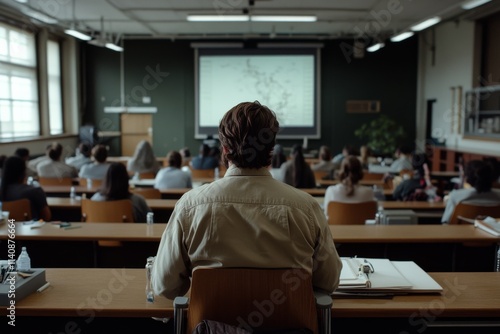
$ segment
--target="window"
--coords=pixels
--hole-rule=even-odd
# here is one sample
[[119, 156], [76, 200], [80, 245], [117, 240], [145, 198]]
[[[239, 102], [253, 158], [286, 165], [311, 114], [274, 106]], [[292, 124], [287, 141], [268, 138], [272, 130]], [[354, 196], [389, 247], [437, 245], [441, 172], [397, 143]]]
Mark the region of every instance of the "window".
[[40, 131], [37, 84], [36, 64], [35, 39], [34, 34], [29, 32], [0, 23], [0, 138], [10, 138], [32, 136], [38, 136]]
[[61, 81], [60, 47], [58, 42], [50, 40], [47, 43], [47, 66], [48, 90], [49, 114], [50, 134], [52, 135], [63, 134], [62, 104]]

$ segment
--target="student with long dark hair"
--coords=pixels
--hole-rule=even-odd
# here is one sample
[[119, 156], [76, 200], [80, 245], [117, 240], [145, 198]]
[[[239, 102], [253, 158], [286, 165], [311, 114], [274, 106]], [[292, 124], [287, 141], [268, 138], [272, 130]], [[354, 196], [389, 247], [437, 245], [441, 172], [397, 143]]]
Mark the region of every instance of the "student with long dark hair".
[[293, 145], [291, 153], [291, 159], [287, 161], [281, 165], [281, 173], [284, 182], [297, 188], [314, 188], [316, 185], [315, 177], [309, 165], [305, 160], [303, 155], [302, 146], [298, 145]]
[[151, 211], [142, 195], [131, 193], [129, 189], [129, 176], [126, 167], [121, 163], [111, 163], [107, 171], [106, 176], [99, 192], [98, 192], [91, 197], [91, 200], [98, 201], [110, 201], [114, 200], [131, 199], [133, 206], [134, 222], [146, 222], [146, 214]]
[[45, 193], [42, 188], [32, 186], [25, 184], [26, 172], [26, 161], [17, 156], [13, 156], [6, 159], [3, 166], [2, 175], [2, 181], [0, 185], [0, 201], [12, 201], [26, 198], [30, 201], [32, 218], [36, 220], [41, 219], [47, 221], [51, 221], [51, 212], [48, 206]]

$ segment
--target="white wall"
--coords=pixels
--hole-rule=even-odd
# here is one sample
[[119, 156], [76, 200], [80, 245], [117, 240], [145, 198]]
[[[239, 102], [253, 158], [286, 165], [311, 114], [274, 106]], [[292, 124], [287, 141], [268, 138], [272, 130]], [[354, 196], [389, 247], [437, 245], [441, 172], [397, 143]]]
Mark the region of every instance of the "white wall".
[[[500, 143], [496, 142], [463, 139], [463, 134], [457, 134], [458, 126], [463, 126], [457, 124], [458, 116], [452, 117], [452, 87], [463, 86], [462, 106], [465, 96], [465, 92], [472, 88], [474, 80], [473, 76], [474, 62], [474, 43], [475, 23], [470, 21], [460, 21], [458, 22], [448, 22], [441, 24], [434, 28], [434, 32], [430, 29], [420, 34], [419, 39], [418, 99], [417, 104], [417, 146], [422, 149], [425, 138], [426, 116], [426, 101], [430, 99], [437, 99], [433, 109], [432, 126], [432, 136], [446, 141], [446, 146], [466, 150], [476, 150], [484, 152], [490, 151], [500, 153]], [[452, 122], [458, 125], [452, 131]], [[455, 107], [459, 106], [457, 101]]]

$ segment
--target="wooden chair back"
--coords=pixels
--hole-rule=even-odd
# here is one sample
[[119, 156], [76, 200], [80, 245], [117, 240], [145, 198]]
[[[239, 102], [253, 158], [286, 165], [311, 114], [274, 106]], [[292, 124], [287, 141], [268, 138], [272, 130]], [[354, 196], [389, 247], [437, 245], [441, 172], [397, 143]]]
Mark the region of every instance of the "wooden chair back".
[[317, 183], [322, 180], [329, 176], [332, 173], [329, 171], [313, 171], [315, 177], [316, 183]]
[[[104, 222], [113, 223], [134, 223], [133, 208], [132, 201], [127, 199], [110, 201], [93, 201], [89, 199], [82, 199], [81, 204], [82, 221], [89, 223], [100, 223]], [[108, 247], [115, 247], [123, 245], [120, 241], [99, 240], [97, 245]]]
[[367, 171], [364, 171], [362, 180], [376, 180], [383, 181], [384, 175], [385, 174], [375, 173], [371, 173]]
[[73, 178], [69, 177], [56, 178], [44, 177], [40, 177], [39, 176], [38, 181], [42, 187], [47, 185], [48, 186], [55, 186], [59, 185], [64, 186], [71, 186], [75, 183]]
[[[92, 188], [97, 188], [102, 186], [103, 180], [101, 179], [91, 179], [92, 184]], [[89, 181], [85, 178], [79, 178], [79, 182], [80, 186], [87, 186], [87, 181]]]
[[357, 224], [361, 225], [366, 223], [364, 222], [369, 219], [374, 219], [377, 211], [377, 203], [374, 199], [373, 201], [362, 202], [356, 203], [348, 203], [333, 201], [329, 202], [327, 207], [328, 221], [329, 225], [350, 225]]
[[146, 172], [142, 173], [139, 173], [139, 178], [142, 179], [154, 179], [156, 177], [156, 173], [154, 172]]
[[2, 211], [9, 211], [9, 219], [13, 219], [17, 221], [27, 221], [32, 219], [31, 208], [31, 204], [29, 199], [18, 199], [20, 200], [9, 201], [5, 201], [1, 204], [3, 204]]
[[137, 187], [132, 189], [131, 188], [131, 192], [141, 195], [145, 198], [148, 199], [161, 199], [162, 197], [161, 191], [155, 188], [145, 187]]
[[209, 179], [209, 178], [213, 179], [215, 176], [215, 170], [213, 169], [195, 169], [191, 168], [191, 175], [193, 180], [196, 179]]
[[482, 204], [474, 204], [465, 202], [461, 202], [456, 205], [449, 222], [449, 224], [459, 224], [466, 221], [460, 218], [472, 219], [473, 220], [478, 216], [490, 216], [496, 218], [500, 218], [500, 205], [490, 204], [492, 205]]
[[[312, 284], [311, 275], [302, 269], [267, 269], [245, 268], [196, 268], [193, 272], [189, 305], [187, 313], [187, 333], [192, 333], [197, 324], [204, 320], [213, 320], [236, 326], [241, 325], [254, 327], [258, 330], [299, 329], [305, 328], [309, 329], [314, 333], [318, 333], [318, 317]], [[262, 316], [257, 324], [252, 314], [261, 309]]]

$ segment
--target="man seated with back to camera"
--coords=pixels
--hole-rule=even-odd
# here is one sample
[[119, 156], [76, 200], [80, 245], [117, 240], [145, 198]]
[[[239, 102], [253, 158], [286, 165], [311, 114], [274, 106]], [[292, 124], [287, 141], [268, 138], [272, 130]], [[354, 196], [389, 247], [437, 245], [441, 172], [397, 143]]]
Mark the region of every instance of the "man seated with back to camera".
[[219, 126], [223, 162], [228, 168], [223, 178], [189, 191], [178, 201], [162, 236], [153, 267], [152, 284], [155, 293], [171, 299], [185, 294], [189, 290], [192, 271], [198, 266], [221, 267], [278, 268], [302, 268], [311, 273], [314, 287], [332, 293], [338, 286], [342, 264], [336, 250], [331, 233], [324, 214], [318, 202], [306, 193], [273, 178], [268, 169], [271, 163], [271, 156], [279, 126], [274, 112], [257, 102], [244, 102], [235, 106], [224, 115]]

